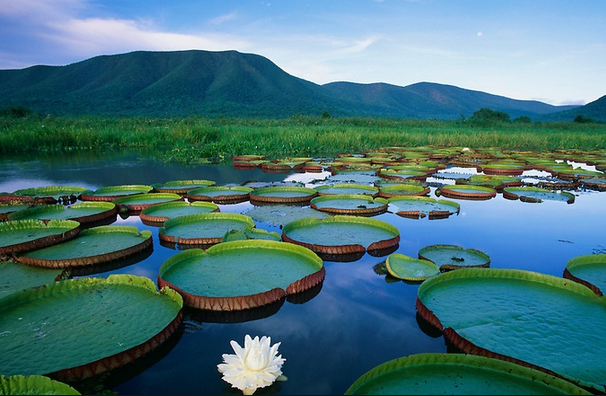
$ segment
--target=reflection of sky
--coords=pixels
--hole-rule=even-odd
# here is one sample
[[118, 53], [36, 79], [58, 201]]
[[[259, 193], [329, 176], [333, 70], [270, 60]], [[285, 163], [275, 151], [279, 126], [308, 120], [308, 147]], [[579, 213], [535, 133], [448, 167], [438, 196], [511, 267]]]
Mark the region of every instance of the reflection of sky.
[[[190, 326], [174, 348], [158, 362], [112, 389], [121, 394], [219, 394], [232, 392], [216, 370], [223, 353], [232, 353], [230, 339], [243, 344], [244, 334], [272, 336], [272, 343], [282, 342], [279, 351], [286, 360], [283, 370], [289, 380], [275, 385], [267, 393], [294, 394], [341, 394], [362, 374], [377, 365], [391, 359], [416, 353], [447, 351], [443, 337], [434, 338], [423, 332], [416, 320], [415, 300], [418, 286], [399, 281], [391, 283], [373, 271], [373, 267], [385, 260], [386, 256], [376, 257], [366, 254], [355, 262], [325, 262], [326, 276], [319, 294], [301, 305], [286, 301], [277, 312], [265, 318], [236, 323], [200, 323]], [[533, 203], [504, 199], [500, 193], [493, 199], [479, 201], [447, 198], [460, 204], [460, 212], [445, 219], [409, 219], [388, 212], [371, 218], [387, 221], [399, 229], [401, 239], [396, 252], [416, 258], [421, 248], [435, 244], [451, 244], [479, 250], [490, 256], [492, 268], [515, 268], [535, 271], [561, 277], [568, 259], [581, 255], [606, 252], [606, 217], [605, 192], [575, 191], [576, 198], [573, 204], [556, 201]], [[92, 161], [87, 161], [83, 171], [61, 171], [59, 162], [51, 168], [38, 169], [30, 163], [24, 173], [14, 170], [9, 177], [1, 170], [0, 191], [60, 184], [94, 186], [128, 184], [148, 184], [154, 176], [161, 180], [206, 179], [216, 181], [218, 185], [249, 180], [276, 181], [288, 179], [289, 175], [234, 170], [228, 166], [213, 168], [152, 167], [148, 164], [136, 172], [137, 166], [126, 167], [118, 176], [115, 168], [98, 166]], [[135, 226], [140, 230], [151, 230], [153, 237], [153, 253], [140, 262], [95, 276], [106, 276], [110, 273], [127, 273], [149, 277], [156, 283], [161, 264], [180, 251], [159, 244], [158, 227], [143, 225], [136, 214], [123, 219], [119, 216], [114, 224]], [[222, 212], [243, 213], [253, 206], [248, 202], [219, 206]], [[439, 183], [450, 183], [454, 180], [439, 179]], [[73, 183], [65, 174], [73, 174]], [[433, 186], [430, 197], [436, 197]], [[471, 168], [463, 168], [463, 172], [469, 173]], [[28, 185], [34, 181], [41, 185]], [[129, 163], [115, 161], [125, 166]], [[268, 231], [280, 231], [270, 227]]]

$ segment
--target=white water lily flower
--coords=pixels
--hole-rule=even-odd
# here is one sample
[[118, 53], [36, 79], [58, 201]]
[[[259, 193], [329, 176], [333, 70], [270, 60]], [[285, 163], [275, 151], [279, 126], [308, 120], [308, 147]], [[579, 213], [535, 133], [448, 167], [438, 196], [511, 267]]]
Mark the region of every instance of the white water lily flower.
[[257, 336], [253, 339], [247, 334], [244, 341], [244, 349], [235, 340], [229, 341], [235, 353], [236, 354], [222, 354], [224, 362], [217, 365], [219, 372], [223, 374], [222, 379], [231, 384], [233, 388], [237, 388], [243, 391], [243, 395], [252, 395], [257, 389], [271, 385], [274, 381], [287, 379], [282, 374], [281, 367], [286, 360], [276, 353], [281, 343], [279, 342], [270, 347], [271, 337], [265, 336], [261, 337], [261, 339]]

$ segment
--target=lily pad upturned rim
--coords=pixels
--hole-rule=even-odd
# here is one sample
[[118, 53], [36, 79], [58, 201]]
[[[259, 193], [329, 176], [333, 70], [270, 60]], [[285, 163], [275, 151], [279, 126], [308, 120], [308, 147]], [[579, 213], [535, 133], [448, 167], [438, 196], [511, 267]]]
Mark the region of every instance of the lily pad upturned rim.
[[149, 185], [116, 185], [114, 186], [108, 186], [100, 187], [94, 191], [88, 190], [81, 193], [80, 199], [84, 201], [112, 201], [118, 198], [139, 194], [148, 193], [153, 190], [153, 186]]
[[[282, 240], [304, 246], [317, 253], [328, 255], [348, 255], [367, 252], [368, 251], [379, 251], [391, 248], [399, 243], [400, 239], [400, 233], [398, 228], [387, 222], [380, 220], [366, 217], [350, 215], [336, 215], [321, 219], [310, 217], [293, 221], [283, 226], [282, 231]], [[298, 227], [313, 226], [331, 223], [355, 223], [367, 225], [371, 227], [383, 229], [393, 234], [393, 237], [384, 240], [374, 241], [367, 247], [360, 244], [350, 244], [334, 245], [316, 244], [295, 240], [288, 236], [288, 232]]]
[[28, 196], [36, 199], [54, 203], [60, 201], [55, 197], [68, 197], [77, 198], [82, 192], [87, 191], [87, 187], [60, 185], [50, 185], [50, 186], [21, 189], [13, 192], [14, 195]]
[[[310, 207], [317, 210], [334, 214], [346, 214], [368, 216], [376, 215], [387, 211], [388, 203], [387, 199], [379, 197], [373, 198], [372, 196], [363, 194], [327, 194], [325, 195], [319, 195], [311, 199], [310, 203]], [[339, 207], [336, 203], [334, 206], [319, 206], [320, 203], [333, 202], [338, 202], [341, 201], [349, 201], [354, 202], [359, 201], [363, 207], [363, 203], [373, 204], [377, 206], [370, 207], [354, 208]]]
[[[203, 187], [192, 189], [187, 192], [187, 197], [189, 201], [210, 201], [215, 203], [224, 204], [241, 202], [249, 200], [249, 193], [254, 189], [250, 187], [240, 186], [209, 186], [207, 187]], [[226, 192], [223, 194], [207, 194], [210, 193], [215, 193], [217, 192]]]
[[[254, 189], [249, 194], [249, 198], [251, 202], [272, 203], [295, 203], [308, 202], [318, 194], [318, 193], [315, 189], [307, 187], [291, 186], [271, 186], [267, 187], [262, 187]], [[281, 192], [289, 192], [300, 193], [299, 195], [288, 197], [282, 197], [278, 195], [262, 195], [266, 193], [279, 193]]]
[[444, 185], [438, 188], [440, 194], [451, 198], [474, 199], [480, 199], [480, 200], [493, 198], [498, 194], [495, 188], [488, 187], [484, 186], [463, 184], [458, 184], [456, 185]]
[[72, 220], [52, 220], [48, 221], [38, 220], [15, 220], [15, 221], [0, 222], [0, 234], [17, 231], [25, 229], [29, 229], [33, 231], [41, 229], [58, 229], [56, 233], [34, 237], [9, 245], [0, 245], [0, 254], [18, 253], [25, 252], [60, 243], [71, 239], [77, 236], [81, 232], [81, 227], [79, 222]]
[[[72, 279], [51, 283], [40, 287], [24, 289], [1, 298], [0, 310], [5, 312], [17, 309], [23, 304], [29, 304], [35, 300], [40, 300], [36, 307], [44, 318], [53, 322], [53, 316], [45, 308], [43, 302], [56, 298], [64, 298], [70, 294], [95, 295], [92, 291], [101, 288], [118, 292], [131, 290], [150, 294], [151, 298], [146, 298], [144, 302], [149, 303], [153, 297], [164, 299], [164, 318], [157, 312], [153, 315], [139, 315], [137, 323], [131, 323], [133, 331], [129, 334], [121, 333], [121, 342], [111, 344], [111, 350], [95, 348], [98, 352], [92, 355], [89, 334], [84, 337], [65, 337], [70, 344], [68, 348], [66, 343], [63, 349], [67, 349], [70, 361], [63, 366], [56, 361], [48, 363], [46, 358], [30, 360], [30, 356], [41, 353], [48, 354], [48, 350], [36, 351], [39, 343], [17, 340], [21, 347], [32, 350], [24, 355], [22, 365], [28, 364], [32, 375], [45, 375], [59, 381], [73, 382], [95, 376], [134, 361], [147, 354], [170, 338], [181, 326], [183, 314], [183, 301], [179, 293], [169, 288], [157, 289], [155, 284], [149, 277], [127, 274], [110, 274], [107, 278], [91, 277]], [[125, 305], [118, 299], [109, 299], [119, 304], [116, 308], [116, 312], [132, 309], [131, 305]], [[157, 333], [146, 335], [152, 321], [156, 322]], [[13, 337], [31, 337], [33, 332], [14, 332]], [[32, 323], [24, 322], [24, 325], [37, 325], [42, 319], [33, 319]], [[100, 311], [93, 309], [84, 312], [90, 312], [91, 316], [99, 315]], [[66, 334], [74, 334], [74, 328], [63, 329]], [[99, 325], [110, 326], [116, 325], [110, 321], [104, 322]], [[34, 315], [35, 311], [29, 308], [26, 315]], [[150, 320], [149, 324], [142, 324], [140, 320]], [[80, 357], [78, 351], [84, 351], [85, 356]], [[90, 306], [94, 297], [88, 300]], [[92, 328], [81, 330], [91, 332]], [[75, 345], [81, 340], [82, 346]], [[3, 372], [10, 372], [4, 367]]]
[[180, 201], [184, 200], [182, 195], [175, 193], [153, 193], [149, 193], [135, 194], [134, 195], [117, 198], [112, 201], [114, 203], [118, 206], [124, 206], [133, 211], [140, 211], [148, 207], [162, 203]]
[[606, 254], [592, 254], [577, 256], [572, 258], [567, 261], [563, 274], [564, 277], [586, 286], [599, 296], [603, 296], [603, 291], [599, 286], [592, 283], [592, 280], [585, 277], [578, 271], [581, 271], [588, 266], [603, 265], [605, 273], [606, 271]]
[[[481, 356], [458, 353], [421, 353], [398, 358], [379, 364], [362, 375], [345, 391], [344, 395], [415, 394], [515, 394], [508, 385], [514, 382], [523, 388], [528, 386], [526, 394], [541, 394], [550, 395], [561, 394], [590, 395], [590, 392], [568, 381], [531, 368], [502, 360]], [[472, 389], [466, 389], [465, 385], [467, 381], [473, 381]], [[502, 377], [498, 384], [493, 380]], [[540, 387], [545, 393], [537, 392]], [[448, 380], [442, 379], [447, 376]], [[459, 385], [461, 389], [457, 392]]]
[[[399, 253], [393, 253], [386, 258], [386, 267], [389, 274], [394, 277], [408, 281], [415, 282], [421, 282], [432, 276], [439, 274], [441, 269], [433, 262], [429, 260], [415, 258]], [[421, 274], [411, 272], [409, 265], [415, 265], [418, 270], [422, 272], [422, 276]], [[406, 263], [406, 266], [400, 265]]]
[[575, 200], [575, 195], [569, 192], [561, 191], [560, 192], [540, 187], [526, 186], [512, 186], [503, 188], [503, 196], [504, 198], [513, 200], [520, 199], [520, 201], [534, 203], [538, 202], [542, 202], [542, 199], [533, 197], [532, 194], [526, 195], [523, 193], [540, 193], [548, 195], [550, 194], [556, 196], [556, 195], [567, 199], [564, 201], [571, 205]]
[[[23, 264], [32, 265], [49, 268], [57, 268], [80, 267], [96, 265], [127, 258], [145, 250], [151, 247], [153, 243], [152, 234], [150, 230], [141, 230], [140, 232], [136, 226], [126, 225], [104, 225], [87, 229], [80, 232], [73, 240], [79, 241], [88, 237], [92, 237], [103, 234], [129, 235], [138, 238], [138, 242], [127, 247], [115, 250], [105, 253], [76, 257], [67, 255], [67, 257], [61, 258], [47, 259], [43, 258], [44, 248], [28, 252], [21, 254], [16, 257], [17, 261]], [[57, 249], [64, 245], [70, 252], [74, 253], [74, 248], [67, 245], [72, 241], [67, 241], [66, 245], [60, 244], [53, 245], [52, 249]]]
[[[494, 307], [495, 302], [487, 299], [491, 287], [502, 286], [493, 291], [495, 298], [502, 300], [507, 298], [500, 289], [508, 282], [522, 290], [528, 290], [533, 285], [537, 286], [536, 292], [546, 293], [551, 298], [578, 298], [582, 304], [589, 304], [589, 308], [596, 306], [595, 310], [602, 312], [606, 307], [603, 297], [598, 296], [591, 290], [583, 285], [564, 278], [527, 270], [496, 268], [463, 268], [455, 271], [444, 272], [423, 282], [419, 287], [417, 293], [416, 308], [420, 316], [443, 333], [444, 337], [461, 352], [501, 359], [536, 369], [572, 382], [596, 394], [603, 394], [606, 390], [603, 372], [593, 366], [591, 371], [584, 369], [587, 365], [600, 360], [603, 355], [592, 351], [588, 352], [593, 360], [567, 359], [557, 359], [563, 353], [558, 349], [554, 356], [553, 364], [537, 363], [544, 360], [546, 356], [534, 354], [531, 360], [525, 351], [523, 340], [528, 339], [536, 353], [539, 346], [526, 333], [512, 332], [509, 337], [520, 339], [498, 344], [496, 336], [490, 332], [485, 334], [486, 341], [478, 337], [481, 333], [474, 316], [485, 315], [479, 306], [473, 308], [465, 303], [480, 292], [485, 297], [474, 300], [477, 304], [485, 304], [493, 310], [493, 315], [509, 315], [512, 326], [521, 320], [536, 330], [542, 330], [535, 337], [553, 328], [553, 324], [540, 323], [532, 324], [534, 315], [526, 315], [503, 312], [504, 307]], [[456, 299], [445, 295], [449, 308], [440, 310], [441, 301], [434, 293], [444, 287], [443, 295], [453, 286], [472, 294], [456, 293]], [[461, 316], [466, 310], [476, 326], [470, 326]], [[576, 334], [579, 327], [576, 321], [568, 322], [568, 327]], [[543, 349], [553, 350], [553, 342], [550, 338]], [[587, 327], [585, 331], [591, 333], [598, 331], [595, 327]], [[568, 333], [561, 333], [559, 338], [566, 342]], [[582, 343], [583, 337], [575, 336], [575, 344]], [[560, 304], [552, 304], [551, 310], [560, 310]], [[455, 305], [461, 308], [460, 314], [450, 308]], [[473, 291], [465, 287], [465, 281], [474, 287]], [[592, 374], [600, 373], [601, 377], [596, 381]], [[496, 345], [501, 345], [503, 350], [493, 349]], [[520, 305], [520, 296], [516, 294], [518, 305]], [[577, 310], [570, 308], [570, 312], [578, 314]], [[507, 325], [502, 323], [497, 329]], [[559, 368], [554, 372], [554, 365]], [[476, 335], [471, 337], [470, 331]], [[486, 345], [487, 339], [491, 346]], [[489, 323], [487, 318], [483, 323]], [[570, 372], [578, 373], [573, 376]], [[512, 353], [511, 348], [517, 351]]]
[[159, 237], [160, 241], [171, 244], [186, 245], [210, 245], [222, 242], [224, 233], [211, 237], [201, 237], [195, 236], [187, 237], [171, 235], [171, 228], [184, 224], [191, 223], [209, 221], [219, 221], [224, 220], [241, 222], [243, 228], [246, 226], [255, 227], [256, 225], [254, 221], [250, 216], [236, 213], [220, 212], [212, 212], [208, 213], [202, 213], [189, 215], [179, 216], [165, 221], [163, 227], [159, 229]]
[[211, 202], [201, 201], [194, 202], [180, 201], [174, 201], [150, 206], [142, 210], [139, 215], [140, 218], [143, 223], [149, 225], [162, 225], [165, 221], [170, 219], [171, 217], [165, 215], [165, 212], [175, 208], [204, 208], [208, 209], [208, 212], [219, 212], [220, 210], [217, 204]]
[[[388, 204], [397, 204], [398, 201], [417, 202], [422, 202], [438, 204], [453, 208], [453, 210], [432, 210], [427, 212], [428, 219], [438, 219], [447, 218], [452, 215], [460, 213], [460, 203], [444, 199], [436, 199], [431, 197], [414, 195], [408, 196], [403, 196], [399, 195], [388, 198]], [[397, 215], [410, 218], [419, 218], [426, 215], [419, 210], [401, 210], [396, 212]]]
[[423, 196], [429, 194], [431, 190], [429, 186], [418, 184], [414, 184], [398, 183], [400, 184], [395, 184], [380, 186], [378, 196], [385, 198], [389, 198], [399, 196]]
[[[8, 215], [8, 219], [12, 221], [32, 217], [43, 220], [48, 220], [44, 217], [44, 213], [55, 212], [63, 212], [69, 216], [64, 219], [77, 221], [82, 224], [96, 222], [113, 216], [118, 213], [118, 208], [114, 203], [101, 201], [93, 202], [95, 201], [86, 202], [82, 201], [69, 206], [61, 204], [41, 205], [28, 208]], [[78, 214], [79, 209], [90, 209], [92, 208], [98, 211], [96, 213]]]
[[462, 246], [451, 244], [435, 244], [426, 246], [420, 249], [418, 253], [419, 258], [435, 262], [430, 258], [426, 256], [428, 252], [440, 250], [449, 250], [464, 253], [471, 254], [484, 259], [484, 262], [480, 264], [470, 265], [459, 265], [451, 263], [434, 263], [439, 266], [441, 271], [447, 271], [462, 268], [478, 267], [479, 268], [486, 268], [490, 266], [490, 256], [484, 252], [473, 248], [463, 248]]
[[156, 184], [152, 185], [154, 192], [163, 193], [171, 193], [184, 194], [188, 191], [192, 189], [204, 186], [212, 186], [216, 184], [216, 182], [211, 180], [201, 179], [193, 179], [189, 180], [173, 180], [166, 182], [163, 184]]
[[[270, 240], [248, 239], [223, 242], [212, 246], [205, 250], [197, 248], [185, 250], [174, 255], [165, 261], [160, 268], [158, 276], [158, 286], [163, 287], [170, 287], [183, 296], [184, 304], [192, 308], [214, 311], [233, 311], [254, 308], [273, 303], [290, 295], [306, 291], [322, 282], [325, 276], [325, 269], [323, 261], [316, 253], [302, 246], [286, 242]], [[272, 250], [285, 252], [304, 259], [310, 264], [316, 267], [315, 271], [289, 284], [286, 288], [274, 287], [263, 292], [251, 294], [244, 294], [236, 296], [206, 296], [187, 292], [175, 284], [165, 279], [166, 271], [175, 270], [182, 263], [192, 260], [219, 256], [223, 253], [234, 251], [245, 251], [250, 249], [264, 251]], [[239, 277], [227, 277], [226, 281], [233, 282], [239, 279], [245, 281]], [[231, 262], [236, 265], [246, 265], [246, 263], [238, 262]], [[278, 262], [277, 268], [283, 266], [285, 262]], [[220, 278], [226, 274], [215, 274]]]

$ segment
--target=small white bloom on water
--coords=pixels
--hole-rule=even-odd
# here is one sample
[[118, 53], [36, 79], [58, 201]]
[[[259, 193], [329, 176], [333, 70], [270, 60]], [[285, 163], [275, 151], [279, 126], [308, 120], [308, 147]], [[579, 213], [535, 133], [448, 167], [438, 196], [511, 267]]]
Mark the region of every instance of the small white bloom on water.
[[224, 362], [217, 365], [219, 372], [223, 374], [222, 379], [231, 384], [233, 388], [237, 388], [241, 390], [244, 395], [252, 395], [258, 388], [262, 388], [270, 385], [275, 381], [283, 381], [287, 379], [282, 373], [281, 368], [285, 360], [281, 355], [277, 355], [278, 349], [281, 343], [279, 341], [270, 347], [271, 337], [265, 336], [252, 338], [247, 334], [245, 336], [243, 349], [235, 340], [229, 341], [235, 353], [236, 354], [223, 354], [222, 357]]

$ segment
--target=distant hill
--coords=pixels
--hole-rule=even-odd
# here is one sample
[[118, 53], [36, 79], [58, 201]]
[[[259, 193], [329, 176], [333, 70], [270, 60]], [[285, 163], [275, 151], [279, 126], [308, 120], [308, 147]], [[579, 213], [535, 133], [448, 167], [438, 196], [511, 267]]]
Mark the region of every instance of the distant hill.
[[550, 121], [563, 121], [574, 120], [578, 115], [590, 118], [596, 121], [606, 122], [606, 95], [598, 99], [583, 106], [576, 108], [547, 114], [540, 119]]
[[[512, 119], [523, 115], [537, 120], [549, 116], [574, 119], [579, 106], [555, 106], [537, 101], [523, 101], [442, 84], [423, 82], [403, 87], [383, 83], [363, 84], [348, 82], [335, 82], [321, 85], [290, 75], [266, 58], [259, 55], [228, 51], [213, 52], [197, 50], [161, 52], [139, 51], [124, 54], [99, 56], [65, 66], [36, 66], [14, 70], [0, 70], [0, 108], [22, 106], [35, 111], [61, 116], [69, 115], [140, 116], [185, 116], [192, 115], [244, 117], [283, 118], [298, 114], [361, 117], [378, 117], [449, 120], [469, 117], [481, 107], [506, 112]], [[603, 104], [588, 108], [595, 120], [606, 120]]]

